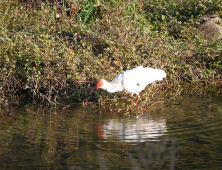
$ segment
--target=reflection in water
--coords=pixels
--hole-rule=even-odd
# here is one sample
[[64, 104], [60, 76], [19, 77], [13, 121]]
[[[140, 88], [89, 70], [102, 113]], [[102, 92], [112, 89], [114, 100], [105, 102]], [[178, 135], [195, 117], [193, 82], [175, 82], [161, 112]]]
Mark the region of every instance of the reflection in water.
[[[162, 119], [154, 120], [150, 118], [144, 117], [140, 117], [135, 120], [131, 120], [130, 118], [126, 119], [116, 120], [118, 119], [110, 119], [108, 122], [104, 124], [102, 128], [99, 129], [99, 135], [100, 139], [107, 139], [110, 137], [114, 137], [118, 139], [122, 140], [122, 142], [142, 142], [157, 138], [163, 135], [167, 130], [166, 123], [165, 119]], [[103, 133], [102, 131], [101, 133], [102, 129], [103, 128]]]
[[[170, 162], [169, 165], [169, 170], [174, 170], [175, 168], [175, 163], [177, 151], [176, 146], [177, 139], [175, 138], [165, 138], [161, 140], [154, 143], [146, 143], [144, 147], [139, 144], [135, 146], [137, 153], [138, 157], [138, 161], [139, 162], [135, 161], [135, 158], [131, 152], [128, 156], [129, 162], [131, 162], [132, 168], [130, 169], [140, 169], [141, 165], [141, 163], [145, 170], [146, 169], [152, 170], [155, 169], [162, 169], [162, 166], [163, 168], [165, 162]], [[167, 145], [172, 145], [168, 148], [167, 149]]]
[[[148, 115], [140, 115], [140, 117], [120, 118], [118, 115], [110, 114], [95, 107], [84, 109], [80, 106], [62, 110], [49, 108], [40, 109], [34, 106], [26, 107], [19, 110], [0, 111], [0, 169], [173, 169], [221, 169], [222, 145], [222, 102], [210, 98], [198, 97], [187, 97], [171, 101], [170, 105], [151, 110]], [[113, 116], [117, 117], [114, 119], [110, 118]]]
[[[172, 138], [164, 137], [164, 138], [158, 141], [147, 143], [137, 143], [137, 145], [133, 145], [134, 150], [133, 154], [132, 152], [127, 155], [126, 158], [129, 161], [130, 169], [137, 170], [141, 169], [142, 166], [145, 169], [154, 170], [161, 169], [165, 169], [174, 170], [175, 168], [175, 163], [178, 151], [176, 147], [177, 139], [173, 137]], [[98, 152], [97, 155], [99, 161], [100, 167], [100, 169], [105, 170], [107, 169], [108, 161], [104, 158], [104, 154], [102, 152]]]

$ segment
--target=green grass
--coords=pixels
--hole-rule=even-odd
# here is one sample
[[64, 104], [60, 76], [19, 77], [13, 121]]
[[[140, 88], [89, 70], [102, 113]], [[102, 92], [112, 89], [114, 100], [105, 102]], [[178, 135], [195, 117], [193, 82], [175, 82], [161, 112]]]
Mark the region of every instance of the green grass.
[[[124, 70], [131, 69], [139, 65], [148, 66], [165, 70], [168, 76], [164, 82], [159, 88], [160, 90], [164, 88], [175, 92], [179, 88], [189, 86], [200, 86], [199, 82], [208, 81], [216, 78], [220, 79], [222, 74], [221, 52], [222, 46], [220, 41], [212, 42], [207, 42], [197, 30], [198, 18], [209, 13], [215, 13], [222, 18], [222, 4], [221, 0], [203, 1], [183, 0], [179, 1], [175, 0], [171, 1], [159, 0], [160, 1], [149, 0], [145, 1], [141, 0], [127, 1], [116, 0], [86, 1], [71, 1], [63, 8], [48, 2], [31, 4], [25, 3], [18, 4], [8, 1], [0, 0], [0, 42], [1, 46], [0, 51], [0, 91], [1, 99], [0, 103], [3, 105], [10, 103], [11, 99], [20, 100], [22, 94], [26, 94], [31, 98], [37, 98], [52, 104], [61, 103], [66, 101], [71, 102], [80, 102], [95, 82], [102, 78], [110, 81], [119, 73]], [[116, 98], [119, 94], [110, 94], [109, 98]], [[94, 95], [98, 99], [102, 91]]]

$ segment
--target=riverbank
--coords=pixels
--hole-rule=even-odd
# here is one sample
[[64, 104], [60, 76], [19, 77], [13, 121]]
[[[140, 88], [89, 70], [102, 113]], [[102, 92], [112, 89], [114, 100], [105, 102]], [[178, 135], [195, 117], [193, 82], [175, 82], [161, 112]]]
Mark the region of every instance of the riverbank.
[[[208, 2], [200, 1], [196, 2], [189, 0], [179, 1], [175, 0], [168, 2], [150, 0], [146, 2], [141, 0], [133, 1], [85, 1], [65, 4], [65, 7], [48, 2], [36, 3], [17, 3], [0, 0], [0, 39], [1, 45], [0, 58], [0, 85], [1, 106], [6, 106], [20, 101], [25, 98], [30, 100], [37, 99], [44, 103], [53, 104], [72, 102], [80, 102], [98, 79], [102, 78], [110, 81], [122, 71], [134, 68], [140, 65], [163, 69], [167, 74], [167, 78], [154, 88], [161, 93], [168, 91], [175, 92], [188, 89], [192, 86], [197, 89], [203, 86], [211, 86], [222, 79], [222, 45], [220, 40], [206, 40], [203, 33], [198, 28], [200, 18], [205, 15], [214, 13], [222, 18], [222, 1], [214, 0]], [[117, 98], [119, 94], [104, 94], [106, 92], [100, 91], [90, 99], [101, 101], [99, 96], [103, 95], [103, 101]], [[146, 88], [144, 95], [148, 92], [153, 88]]]

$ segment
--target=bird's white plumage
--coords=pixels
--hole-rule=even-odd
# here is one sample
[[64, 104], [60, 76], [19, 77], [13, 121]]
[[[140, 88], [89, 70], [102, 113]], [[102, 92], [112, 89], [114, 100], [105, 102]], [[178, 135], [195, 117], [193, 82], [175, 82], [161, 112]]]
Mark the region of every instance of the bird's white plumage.
[[162, 80], [165, 76], [166, 78], [166, 73], [162, 70], [150, 68], [149, 67], [143, 68], [143, 66], [138, 66], [138, 67], [131, 70], [124, 71], [119, 74], [112, 82], [106, 82], [108, 81], [102, 79], [98, 81], [96, 85], [92, 90], [85, 98], [83, 101], [83, 105], [84, 105], [88, 102], [86, 102], [87, 98], [91, 92], [93, 92], [99, 88], [105, 89], [107, 91], [111, 93], [117, 92], [119, 91], [128, 92], [133, 94], [136, 93], [137, 95], [136, 105], [137, 105], [139, 98], [139, 92], [145, 89], [145, 88], [148, 84], [153, 82], [157, 80]]
[[162, 80], [165, 76], [166, 78], [166, 74], [163, 70], [155, 69], [147, 67], [143, 68], [143, 66], [138, 66], [138, 67], [131, 70], [124, 71], [122, 72], [111, 82], [110, 83], [105, 80], [103, 80], [104, 84], [100, 88], [104, 89], [109, 92], [111, 93], [115, 92], [120, 91], [128, 92], [134, 94], [135, 92], [138, 96], [140, 91], [144, 90], [147, 85], [157, 80]]

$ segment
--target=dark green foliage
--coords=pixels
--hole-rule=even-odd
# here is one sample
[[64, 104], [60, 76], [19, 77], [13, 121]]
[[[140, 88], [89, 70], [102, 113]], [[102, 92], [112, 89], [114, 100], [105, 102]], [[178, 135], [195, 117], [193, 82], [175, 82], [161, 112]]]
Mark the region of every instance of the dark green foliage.
[[83, 23], [84, 24], [88, 23], [95, 20], [97, 18], [101, 19], [101, 9], [102, 7], [96, 4], [97, 3], [93, 0], [89, 0], [87, 1], [82, 3], [81, 5], [81, 9], [79, 11], [78, 17], [79, 21]]

